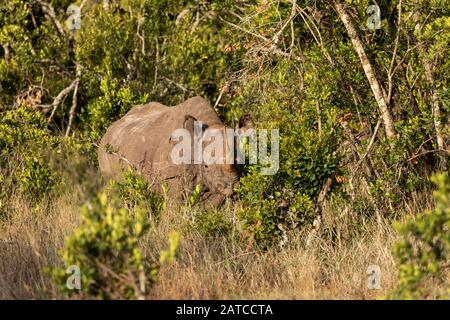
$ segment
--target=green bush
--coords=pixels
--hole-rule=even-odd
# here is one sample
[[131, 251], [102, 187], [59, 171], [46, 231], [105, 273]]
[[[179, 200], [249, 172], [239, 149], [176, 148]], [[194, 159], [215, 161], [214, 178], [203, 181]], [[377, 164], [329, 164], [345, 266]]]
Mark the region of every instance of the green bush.
[[[60, 72], [67, 67], [68, 58], [67, 45], [54, 30], [54, 26], [51, 21], [46, 19], [38, 3], [28, 0], [12, 0], [3, 3], [0, 7], [0, 110], [4, 108], [12, 109], [13, 104], [17, 103], [18, 98], [32, 85], [37, 85], [40, 89], [51, 88], [53, 94], [59, 92], [70, 83], [67, 77], [67, 72]], [[4, 44], [9, 46], [10, 54], [8, 60], [4, 54]], [[50, 103], [50, 98], [57, 95], [50, 94], [45, 99], [44, 103]], [[69, 2], [62, 3], [58, 1], [65, 12]]]
[[163, 265], [173, 263], [178, 253], [178, 251], [180, 244], [180, 235], [177, 231], [173, 231], [169, 234], [168, 243], [169, 241], [169, 246], [167, 250], [161, 250], [159, 259], [160, 265]]
[[432, 181], [438, 186], [438, 190], [434, 192], [435, 206], [434, 210], [429, 210], [413, 219], [409, 219], [403, 224], [396, 225], [403, 238], [396, 246], [394, 253], [397, 259], [399, 278], [398, 288], [394, 292], [391, 297], [397, 299], [434, 298], [450, 299], [450, 285], [448, 281], [449, 274], [450, 248], [450, 179], [448, 174], [437, 174], [432, 177]]
[[83, 111], [82, 120], [90, 137], [95, 141], [98, 141], [111, 123], [117, 120], [127, 113], [131, 108], [132, 106], [145, 103], [148, 99], [148, 95], [143, 95], [139, 97], [128, 87], [121, 87], [116, 79], [105, 79], [101, 81], [100, 88], [102, 94], [97, 98], [93, 100], [87, 105]]
[[203, 190], [201, 185], [197, 184], [191, 194], [186, 200], [187, 204], [191, 206], [193, 206], [198, 203], [201, 197], [202, 193]]
[[42, 114], [22, 105], [21, 107], [0, 113], [0, 176], [2, 182], [0, 186], [0, 195], [10, 194], [15, 190], [19, 191], [31, 201], [36, 202], [45, 197], [51, 198], [51, 195], [63, 192], [75, 182], [86, 187], [86, 193], [98, 192], [98, 181], [95, 177], [96, 150], [92, 144], [76, 136], [65, 138], [57, 135], [49, 129], [47, 120]]
[[0, 172], [3, 182], [0, 187], [0, 193], [9, 193], [17, 186], [26, 195], [33, 199], [38, 199], [52, 191], [56, 185], [60, 182], [60, 178], [51, 168], [49, 160], [52, 153], [56, 153], [61, 142], [60, 138], [53, 135], [47, 128], [47, 120], [39, 113], [31, 110], [25, 107], [20, 107], [17, 109], [6, 111], [0, 114]]
[[164, 209], [166, 204], [165, 197], [158, 194], [152, 191], [149, 184], [142, 176], [130, 169], [129, 169], [119, 181], [112, 180], [110, 183], [110, 190], [113, 194], [117, 194], [122, 201], [123, 205], [129, 208], [133, 208], [139, 206], [150, 210], [154, 215], [158, 214], [160, 210]]
[[272, 127], [280, 127], [280, 166], [278, 172], [274, 175], [261, 175], [259, 165], [248, 168], [246, 176], [242, 178], [238, 187], [238, 192], [243, 203], [243, 208], [239, 214], [245, 228], [248, 232], [251, 239], [264, 246], [269, 245], [279, 240], [282, 235], [282, 230], [298, 230], [312, 221], [315, 202], [320, 191], [327, 178], [337, 172], [340, 158], [336, 152], [338, 137], [338, 132], [334, 129], [331, 121], [326, 124], [326, 128], [321, 135], [311, 124], [311, 120], [308, 116], [284, 114], [280, 112], [283, 119], [276, 123], [268, 123]]
[[194, 230], [200, 233], [204, 237], [208, 238], [229, 237], [231, 233], [233, 226], [232, 222], [225, 216], [223, 212], [212, 210], [207, 210], [196, 213], [194, 222], [193, 226]]
[[[374, 147], [372, 164], [374, 168], [378, 173], [378, 176], [367, 177], [370, 185], [371, 194], [378, 206], [384, 207], [384, 217], [393, 217], [397, 212], [399, 207], [403, 205], [404, 201], [415, 191], [430, 187], [430, 183], [428, 179], [423, 179], [424, 176], [428, 176], [427, 170], [435, 162], [433, 153], [429, 153], [420, 154], [421, 148], [428, 139], [427, 134], [433, 127], [431, 118], [415, 116], [410, 117], [406, 120], [399, 121], [397, 126], [398, 136], [393, 143], [392, 147], [386, 149], [387, 140], [386, 140]], [[366, 148], [365, 144], [362, 148]]]
[[75, 265], [80, 269], [81, 281], [81, 289], [76, 291], [70, 290], [66, 285], [68, 278], [65, 268], [56, 268], [53, 272], [57, 283], [63, 292], [75, 293], [87, 298], [109, 299], [114, 298], [126, 299], [141, 298], [154, 281], [158, 270], [156, 262], [149, 264], [145, 262], [142, 252], [137, 246], [139, 240], [147, 230], [149, 226], [146, 220], [145, 210], [135, 206], [132, 214], [120, 206], [117, 198], [109, 197], [104, 193], [100, 193], [97, 198], [82, 207], [81, 214], [81, 225], [72, 235], [66, 238], [65, 245], [62, 251], [62, 258], [67, 266]]

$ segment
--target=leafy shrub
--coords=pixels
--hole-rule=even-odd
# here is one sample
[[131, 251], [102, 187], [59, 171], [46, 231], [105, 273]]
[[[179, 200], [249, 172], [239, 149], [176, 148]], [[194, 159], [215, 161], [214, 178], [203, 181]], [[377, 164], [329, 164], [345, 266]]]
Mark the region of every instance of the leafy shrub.
[[18, 109], [10, 110], [0, 114], [0, 173], [3, 177], [3, 181], [0, 193], [5, 192], [11, 192], [11, 188], [16, 185], [27, 195], [32, 198], [37, 199], [50, 192], [60, 180], [58, 175], [53, 172], [50, 167], [49, 158], [52, 152], [57, 152], [61, 139], [53, 135], [47, 128], [47, 121], [41, 114], [25, 107], [19, 107]]
[[323, 185], [328, 177], [337, 171], [339, 156], [333, 152], [336, 150], [337, 132], [332, 128], [331, 121], [322, 135], [318, 134], [315, 128], [311, 128], [307, 118], [298, 117], [294, 120], [292, 116], [286, 115], [284, 120], [276, 124], [281, 128], [280, 139], [280, 168], [275, 175], [261, 175], [259, 165], [249, 168], [246, 176], [241, 179], [238, 191], [243, 202], [243, 207], [239, 215], [251, 239], [264, 246], [272, 244], [280, 239], [283, 231], [296, 230], [311, 222], [316, 199]]
[[[174, 25], [168, 26], [167, 39], [164, 49], [167, 55], [167, 60], [162, 67], [164, 73], [170, 78], [164, 82], [165, 86], [169, 85], [171, 97], [167, 95], [163, 99], [172, 104], [180, 103], [190, 95], [197, 94], [202, 96], [211, 101], [216, 100], [224, 81], [224, 76], [231, 66], [237, 66], [239, 53], [226, 51], [223, 39], [229, 36], [229, 27], [222, 19], [232, 20], [236, 19], [227, 10], [233, 7], [234, 1], [214, 0], [202, 3], [169, 0], [152, 5], [179, 17]], [[174, 24], [165, 17], [159, 20], [161, 25]], [[205, 17], [199, 24], [198, 15]], [[184, 90], [179, 88], [176, 83], [183, 84]]]
[[[233, 107], [242, 109], [253, 117], [257, 128], [266, 129], [279, 129], [279, 169], [274, 175], [264, 176], [260, 173], [260, 164], [244, 168], [245, 175], [241, 180], [237, 191], [244, 207], [238, 213], [244, 229], [250, 240], [263, 247], [269, 246], [278, 241], [289, 232], [308, 226], [312, 221], [315, 203], [318, 195], [326, 180], [332, 175], [338, 173], [338, 168], [341, 158], [338, 148], [342, 140], [340, 127], [336, 125], [341, 111], [335, 106], [342, 102], [337, 100], [340, 95], [336, 90], [340, 79], [339, 72], [320, 67], [315, 69], [305, 64], [302, 76], [308, 85], [303, 88], [298, 82], [298, 66], [292, 60], [276, 56], [267, 57], [261, 54], [261, 66], [244, 86], [234, 100]], [[264, 14], [274, 13], [269, 19], [276, 19], [277, 8], [268, 6]], [[304, 58], [325, 67], [316, 54]], [[318, 115], [317, 107], [320, 103], [320, 115]], [[263, 22], [259, 19], [256, 24]]]
[[[95, 200], [83, 206], [81, 212], [81, 225], [74, 233], [66, 239], [62, 254], [63, 259], [66, 265], [75, 265], [80, 268], [81, 276], [81, 289], [77, 293], [85, 297], [90, 297], [102, 299], [121, 298], [129, 299], [142, 297], [154, 281], [158, 268], [156, 263], [146, 264], [141, 251], [137, 246], [139, 240], [147, 230], [149, 226], [145, 219], [146, 215], [143, 209], [135, 207], [132, 214], [125, 209], [120, 207], [118, 200], [113, 197], [108, 200], [108, 196], [101, 192]], [[68, 276], [64, 268], [55, 268], [54, 273], [55, 279], [62, 290], [73, 294], [66, 286]]]
[[161, 265], [173, 263], [173, 262], [177, 255], [179, 246], [180, 244], [180, 235], [178, 232], [172, 231], [169, 235], [169, 240], [168, 238], [169, 246], [167, 250], [162, 250], [160, 253], [160, 263]]
[[84, 111], [84, 115], [82, 117], [90, 136], [95, 140], [99, 140], [109, 125], [123, 116], [132, 106], [145, 103], [148, 99], [148, 95], [143, 95], [139, 97], [133, 93], [129, 87], [120, 87], [118, 81], [114, 79], [105, 79], [101, 81], [100, 87], [102, 95], [89, 103]]
[[32, 156], [26, 156], [21, 160], [23, 161], [21, 173], [19, 174], [20, 184], [22, 188], [22, 191], [26, 193], [35, 197], [38, 197], [52, 190], [55, 187], [57, 179], [59, 182], [59, 176], [54, 172], [52, 170], [48, 164], [48, 160], [31, 155]]
[[198, 184], [197, 184], [191, 194], [188, 198], [187, 201], [190, 206], [194, 206], [199, 201], [202, 194], [202, 186]]
[[220, 236], [228, 237], [231, 233], [233, 227], [232, 222], [227, 219], [223, 212], [212, 210], [208, 210], [199, 212], [195, 216], [195, 222], [193, 228], [197, 231], [203, 236], [207, 238], [216, 238]]
[[373, 167], [378, 172], [378, 176], [369, 177], [371, 193], [377, 204], [385, 209], [384, 215], [388, 218], [392, 210], [398, 208], [414, 192], [430, 185], [429, 179], [423, 179], [423, 176], [429, 176], [428, 169], [435, 162], [433, 153], [422, 151], [422, 146], [426, 143], [428, 138], [427, 134], [432, 128], [432, 121], [422, 116], [420, 117], [416, 116], [398, 122], [397, 128], [398, 136], [393, 143], [395, 145], [390, 148], [385, 147], [388, 142], [386, 140], [374, 147]]
[[45, 197], [49, 198], [53, 194], [62, 192], [75, 182], [86, 187], [85, 192], [97, 192], [98, 187], [94, 172], [96, 160], [96, 150], [92, 144], [77, 137], [63, 138], [54, 134], [48, 127], [48, 121], [42, 114], [24, 106], [10, 110], [0, 113], [0, 173], [1, 179], [0, 194], [11, 194], [13, 190], [18, 190], [32, 202], [36, 202]]
[[[396, 245], [394, 253], [397, 259], [399, 276], [399, 280], [398, 287], [392, 295], [393, 298], [410, 299], [418, 298], [435, 297], [450, 299], [450, 286], [448, 280], [448, 270], [450, 258], [450, 179], [448, 174], [437, 174], [432, 177], [432, 181], [438, 186], [438, 190], [434, 192], [435, 208], [420, 215], [414, 220], [410, 219], [401, 225], [397, 225], [397, 229], [404, 238]], [[436, 293], [427, 286], [430, 282], [425, 280], [434, 279], [438, 288]]]
[[[67, 62], [67, 45], [54, 31], [51, 21], [45, 19], [43, 12], [39, 8], [39, 4], [28, 0], [12, 0], [1, 4], [0, 9], [0, 41], [2, 45], [0, 49], [0, 108], [10, 108], [17, 100], [18, 96], [25, 91], [30, 84], [39, 84], [43, 87], [49, 88], [57, 93], [67, 86], [66, 74], [60, 72], [61, 68], [54, 68], [53, 62], [45, 64], [44, 60], [60, 61], [64, 66]], [[5, 52], [8, 46], [10, 51], [9, 60]], [[61, 3], [64, 8], [64, 13], [68, 3]], [[45, 67], [45, 76], [41, 73]]]
[[165, 207], [165, 200], [164, 196], [159, 195], [151, 190], [149, 184], [142, 176], [130, 169], [129, 169], [118, 182], [113, 180], [110, 183], [110, 190], [114, 193], [118, 195], [124, 205], [129, 208], [133, 208], [137, 206], [143, 207], [149, 209], [152, 213], [156, 214]]

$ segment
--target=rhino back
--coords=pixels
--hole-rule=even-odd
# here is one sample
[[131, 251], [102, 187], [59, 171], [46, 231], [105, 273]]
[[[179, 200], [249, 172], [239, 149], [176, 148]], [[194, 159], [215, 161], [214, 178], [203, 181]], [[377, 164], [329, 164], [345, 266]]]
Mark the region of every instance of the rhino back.
[[[177, 126], [177, 115], [172, 113], [168, 107], [155, 103], [133, 107], [124, 117], [114, 123], [109, 127], [100, 144], [101, 148], [99, 151], [99, 162], [101, 170], [109, 177], [114, 177], [128, 165], [132, 164], [136, 168], [143, 171], [150, 166], [166, 160], [168, 145], [164, 142], [169, 140], [172, 128]], [[108, 143], [114, 152], [108, 154], [104, 149]]]
[[180, 104], [175, 107], [174, 108], [184, 115], [190, 115], [197, 119], [208, 126], [214, 125], [218, 124], [223, 125], [223, 123], [214, 109], [204, 98], [197, 96], [192, 98], [191, 98]]
[[[105, 176], [115, 178], [130, 164], [140, 171], [150, 180], [156, 175], [160, 175], [160, 179], [169, 179], [184, 174], [187, 166], [175, 165], [170, 159], [170, 153], [173, 146], [170, 142], [170, 138], [173, 131], [183, 127], [185, 116], [190, 115], [208, 126], [222, 123], [216, 112], [206, 100], [200, 97], [194, 97], [174, 107], [170, 107], [154, 102], [144, 105], [135, 106], [123, 117], [110, 126], [101, 141], [99, 151], [99, 166]], [[107, 143], [111, 146], [114, 152], [110, 153], [105, 151]]]

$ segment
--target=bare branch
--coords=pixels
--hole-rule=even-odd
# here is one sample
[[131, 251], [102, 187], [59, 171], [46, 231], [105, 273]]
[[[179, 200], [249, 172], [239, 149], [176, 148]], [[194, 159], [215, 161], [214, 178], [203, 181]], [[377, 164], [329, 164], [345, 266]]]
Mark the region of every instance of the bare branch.
[[40, 105], [41, 108], [52, 108], [52, 111], [47, 123], [51, 123], [57, 109], [69, 92], [70, 92], [75, 88], [76, 82], [78, 80], [74, 80], [71, 84], [60, 92], [53, 101], [54, 102], [50, 105]]
[[318, 196], [318, 198], [315, 205], [315, 216], [311, 232], [309, 233], [306, 241], [306, 245], [309, 246], [311, 245], [312, 241], [316, 237], [318, 232], [319, 232], [322, 222], [322, 208], [327, 194], [331, 186], [332, 181], [332, 177], [328, 177], [328, 178], [325, 182]]
[[77, 96], [79, 84], [79, 80], [78, 78], [73, 82], [75, 82], [75, 86], [73, 91], [72, 104], [69, 113], [69, 122], [66, 130], [65, 137], [68, 137], [72, 126], [75, 115], [76, 108], [77, 104]]
[[38, 2], [40, 4], [43, 11], [55, 27], [60, 36], [63, 37], [67, 44], [68, 42], [69, 44], [68, 37], [61, 23], [57, 18], [53, 7], [50, 3], [41, 0], [37, 0], [37, 4]]
[[366, 158], [370, 153], [373, 145], [375, 141], [378, 131], [382, 122], [380, 117], [375, 127], [374, 132], [370, 140], [365, 153], [364, 154], [360, 159], [357, 164], [357, 166], [358, 168], [361, 164]]
[[361, 40], [346, 9], [345, 4], [339, 0], [333, 0], [334, 6], [352, 41], [354, 47], [359, 57], [367, 79], [368, 79], [370, 85], [376, 101], [378, 105], [380, 114], [383, 120], [386, 136], [391, 140], [397, 136], [393, 121], [392, 113], [387, 104], [386, 99], [381, 86], [376, 76], [374, 68], [369, 60]]
[[[331, 65], [335, 65], [331, 57], [324, 46], [320, 31], [315, 23], [307, 13], [299, 6], [295, 4], [295, 10], [299, 12], [299, 13], [316, 42], [319, 46], [322, 52], [327, 59], [330, 63]], [[314, 27], [315, 31], [311, 28], [310, 24]], [[316, 35], [317, 32], [317, 37]]]
[[398, 47], [400, 35], [401, 26], [402, 4], [402, 0], [399, 0], [398, 9], [398, 10], [397, 32], [391, 62], [387, 76], [388, 76], [388, 91], [387, 95], [386, 100], [387, 105], [390, 105], [392, 98], [393, 83], [392, 79], [394, 74], [397, 69], [398, 68], [394, 68]]

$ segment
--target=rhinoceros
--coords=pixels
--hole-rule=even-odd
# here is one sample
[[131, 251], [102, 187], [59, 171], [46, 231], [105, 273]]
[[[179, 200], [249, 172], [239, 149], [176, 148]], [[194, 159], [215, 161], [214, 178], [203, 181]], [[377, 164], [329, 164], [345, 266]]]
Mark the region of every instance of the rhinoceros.
[[[98, 153], [99, 167], [104, 177], [117, 179], [126, 168], [131, 166], [138, 170], [157, 192], [162, 192], [164, 184], [167, 188], [169, 197], [177, 199], [189, 196], [198, 185], [203, 190], [202, 197], [206, 206], [217, 206], [227, 197], [231, 195], [238, 180], [236, 165], [228, 161], [235, 151], [227, 145], [226, 135], [228, 131], [216, 112], [206, 100], [200, 97], [193, 97], [178, 105], [170, 107], [156, 102], [135, 106], [120, 119], [112, 124], [107, 130], [100, 143]], [[196, 136], [196, 123], [202, 123], [202, 130], [213, 129], [223, 134], [223, 150], [220, 161], [209, 163], [203, 159], [195, 161], [194, 156], [188, 155], [189, 161], [180, 163], [173, 159], [174, 148], [181, 141], [174, 138], [174, 132], [181, 129], [190, 134], [190, 145], [194, 148]], [[205, 147], [205, 142], [201, 141], [202, 147]]]

